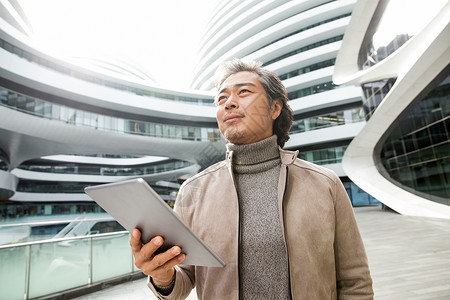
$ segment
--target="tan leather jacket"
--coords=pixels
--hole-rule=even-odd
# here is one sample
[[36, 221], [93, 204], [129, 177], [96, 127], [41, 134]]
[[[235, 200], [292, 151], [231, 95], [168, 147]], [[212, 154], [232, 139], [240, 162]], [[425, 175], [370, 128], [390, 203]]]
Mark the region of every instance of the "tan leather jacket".
[[[280, 218], [288, 252], [291, 290], [292, 299], [322, 300], [327, 299], [373, 299], [372, 283], [364, 246], [355, 219], [352, 207], [345, 190], [336, 174], [329, 170], [304, 161], [297, 158], [297, 152], [280, 150], [282, 165], [279, 178], [278, 191]], [[172, 293], [168, 296], [159, 295], [150, 282], [149, 286], [160, 299], [185, 299], [195, 285], [198, 299], [239, 299], [238, 253], [239, 245], [239, 223], [238, 198], [234, 183], [231, 161], [233, 153], [229, 151], [225, 160], [216, 164], [187, 180], [181, 188], [174, 209], [181, 217], [196, 233], [226, 264], [225, 268], [196, 267], [180, 265], [176, 267], [176, 281]]]

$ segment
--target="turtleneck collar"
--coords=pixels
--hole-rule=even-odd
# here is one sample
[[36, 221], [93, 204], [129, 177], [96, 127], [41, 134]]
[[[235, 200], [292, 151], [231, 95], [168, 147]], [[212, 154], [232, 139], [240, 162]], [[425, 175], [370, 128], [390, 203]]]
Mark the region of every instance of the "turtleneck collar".
[[228, 143], [227, 146], [228, 151], [233, 151], [233, 167], [234, 171], [240, 173], [250, 171], [250, 172], [263, 171], [276, 165], [281, 164], [280, 159], [280, 154], [277, 142], [277, 135], [271, 135], [273, 136], [252, 144], [239, 145]]

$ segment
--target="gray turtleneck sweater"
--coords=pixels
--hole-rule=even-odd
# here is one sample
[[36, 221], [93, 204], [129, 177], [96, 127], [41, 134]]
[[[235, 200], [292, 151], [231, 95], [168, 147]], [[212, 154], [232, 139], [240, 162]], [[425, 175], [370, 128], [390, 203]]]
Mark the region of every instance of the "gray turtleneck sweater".
[[281, 161], [277, 143], [277, 139], [275, 135], [254, 144], [242, 145], [227, 144], [227, 148], [233, 151], [233, 171], [239, 199], [240, 211], [240, 229], [241, 233], [240, 252], [240, 283], [241, 295], [243, 299], [290, 299], [287, 250], [282, 235], [278, 206], [278, 184], [281, 165]]

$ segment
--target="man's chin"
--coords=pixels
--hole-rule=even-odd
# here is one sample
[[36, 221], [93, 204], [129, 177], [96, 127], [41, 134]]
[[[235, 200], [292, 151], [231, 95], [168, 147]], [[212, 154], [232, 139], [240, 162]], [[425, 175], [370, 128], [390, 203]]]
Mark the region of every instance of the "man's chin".
[[229, 143], [236, 144], [240, 144], [244, 143], [241, 141], [245, 140], [245, 136], [242, 132], [234, 131], [232, 132], [226, 132], [224, 135], [224, 136]]

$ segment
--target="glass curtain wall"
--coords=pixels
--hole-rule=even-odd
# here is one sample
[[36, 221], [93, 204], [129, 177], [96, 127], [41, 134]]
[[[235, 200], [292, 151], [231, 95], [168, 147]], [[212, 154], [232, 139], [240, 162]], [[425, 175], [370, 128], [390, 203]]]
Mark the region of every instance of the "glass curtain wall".
[[428, 199], [445, 204], [450, 205], [450, 67], [448, 66], [431, 84], [421, 98], [416, 99], [405, 115], [397, 120], [393, 126], [392, 130], [382, 146], [380, 157], [382, 163], [390, 178], [410, 191]]
[[366, 120], [368, 121], [382, 101], [386, 96], [394, 84], [397, 78], [390, 78], [384, 80], [373, 82], [366, 83], [362, 85], [363, 97], [363, 107], [365, 115]]

